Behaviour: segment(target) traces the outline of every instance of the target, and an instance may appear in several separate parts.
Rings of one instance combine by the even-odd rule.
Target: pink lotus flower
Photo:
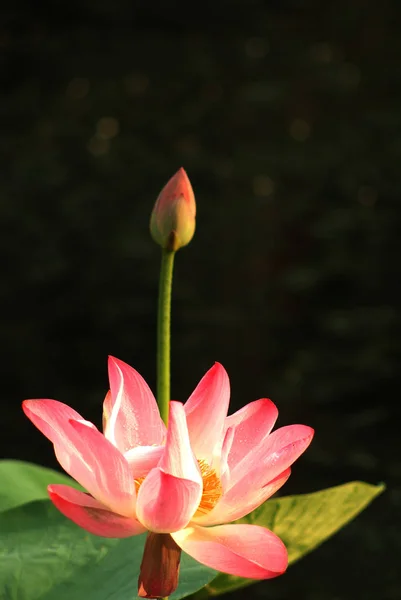
[[[186,403],[171,402],[168,428],[162,423],[154,396],[143,378],[132,368],[120,360],[109,358],[110,389],[104,401],[104,434],[70,407],[55,400],[26,400],[23,404],[24,413],[54,445],[56,457],[64,470],[87,490],[87,494],[65,485],[50,485],[48,489],[51,500],[64,515],[89,532],[100,536],[122,538],[149,531],[139,578],[139,595],[145,597],[162,597],[171,594],[177,585],[181,549],[200,562],[214,569],[239,576],[260,579],[271,578],[283,573],[287,566],[287,551],[282,541],[268,529],[254,525],[227,523],[245,516],[276,492],[289,477],[291,464],[302,454],[312,440],[314,430],[302,424],[282,427],[271,433],[279,412],[269,399],[257,399],[227,418],[230,392],[228,375],[218,362],[208,371]]]

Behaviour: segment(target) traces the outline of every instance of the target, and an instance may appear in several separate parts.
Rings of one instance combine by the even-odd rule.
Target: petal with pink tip
[[[233,437],[227,459],[227,463],[230,470],[244,458],[248,453],[253,452],[255,447],[270,433],[276,421],[278,414],[278,410],[272,401],[264,398],[250,403],[232,415],[228,416],[225,421],[225,431],[232,427],[234,431]]]
[[[292,470],[288,468],[272,481],[255,487],[251,484],[246,488],[242,482],[236,484],[224,494],[213,509],[208,513],[198,517],[194,517],[192,521],[199,525],[208,526],[217,525],[234,521],[243,517],[251,512],[258,507],[280,489],[288,479]]]
[[[56,455],[63,468],[98,500],[114,512],[128,517],[135,516],[135,485],[128,462],[115,446],[110,443],[96,428],[87,426],[87,422],[70,420],[71,429],[77,434],[71,440],[74,446],[70,449],[62,446],[60,451],[58,445],[54,444]]]
[[[170,402],[169,424],[163,456],[160,460],[158,468],[153,469],[147,476],[139,489],[136,508],[138,519],[151,531],[161,533],[168,533],[186,526],[199,505],[202,493],[202,479],[197,461],[193,454],[189,439],[184,409],[183,405],[178,402]]]
[[[104,537],[119,538],[124,538],[140,534],[147,530],[135,519],[124,517],[110,511],[102,504],[89,495],[65,485],[48,485],[49,497],[62,514],[87,531],[92,534]]]
[[[202,485],[202,479],[198,463],[195,457],[190,440],[184,406],[180,402],[170,401],[169,422],[166,440],[165,450],[159,465],[161,469],[165,472],[175,476],[190,480]]]
[[[226,492],[230,488],[237,484],[247,487],[251,486],[255,489],[274,479],[288,468],[306,449],[312,441],[314,430],[308,426],[300,425],[290,425],[278,429],[269,435],[264,439],[235,466],[230,470],[229,480],[226,485]]]
[[[69,419],[84,420],[80,414],[72,408],[61,402],[50,399],[33,399],[31,400],[26,400],[22,403],[22,407],[25,414],[33,423],[50,441],[54,443],[62,438],[66,435],[65,431],[70,429],[69,424]]]
[[[219,571],[242,577],[260,579],[266,579],[275,577],[281,574],[286,570],[288,562],[287,551],[282,541],[272,532],[265,528],[254,525],[243,525],[224,525],[208,528],[193,526],[172,534],[173,539],[185,552],[204,565]]]
[[[216,364],[206,373],[184,406],[190,435],[191,445],[197,458],[206,460],[210,466],[213,462],[213,456],[220,454],[224,436],[224,423],[227,413],[230,396],[230,387],[227,373],[221,364]]]
[[[123,453],[139,445],[144,446],[161,445],[165,437],[165,425],[161,419],[155,398],[148,385],[137,371],[125,363],[113,357],[109,357],[109,375],[112,403],[112,409],[107,425],[107,438],[120,449]]]
[[[165,450],[165,446],[139,446],[128,451],[124,455],[130,466],[132,474],[134,479],[145,477],[150,471],[158,465]]]
[[[32,400],[23,402],[23,408],[25,413],[41,432],[53,442],[56,456],[62,467],[76,480],[101,502],[116,512],[129,516],[134,515],[135,489],[134,483],[128,463],[117,449],[97,430],[93,424],[83,420],[79,414],[65,404],[52,400]]]
[[[156,533],[170,533],[186,526],[199,505],[202,489],[198,483],[173,476],[164,472],[159,468],[155,468],[149,473],[139,489],[137,497],[136,514],[139,521],[149,530]]]

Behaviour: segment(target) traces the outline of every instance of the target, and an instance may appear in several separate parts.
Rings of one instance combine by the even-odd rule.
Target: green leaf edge
[[[0,512],[10,510],[34,501],[48,499],[47,485],[52,484],[61,484],[68,485],[77,489],[82,490],[84,489],[74,480],[67,475],[50,468],[27,462],[13,459],[4,459],[0,461]]]

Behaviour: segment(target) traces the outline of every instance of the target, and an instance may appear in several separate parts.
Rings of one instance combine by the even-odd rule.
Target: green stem
[[[161,416],[167,426],[168,419],[170,396],[170,335],[171,313],[171,297],[173,270],[175,252],[163,249],[160,274],[159,287],[158,313],[157,332],[157,400]]]

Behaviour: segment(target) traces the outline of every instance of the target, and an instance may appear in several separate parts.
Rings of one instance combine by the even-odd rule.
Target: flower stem
[[[173,270],[175,252],[163,249],[160,273],[159,288],[158,310],[157,333],[157,400],[161,416],[167,426],[168,419],[170,396],[170,336],[171,314],[171,297]]]

